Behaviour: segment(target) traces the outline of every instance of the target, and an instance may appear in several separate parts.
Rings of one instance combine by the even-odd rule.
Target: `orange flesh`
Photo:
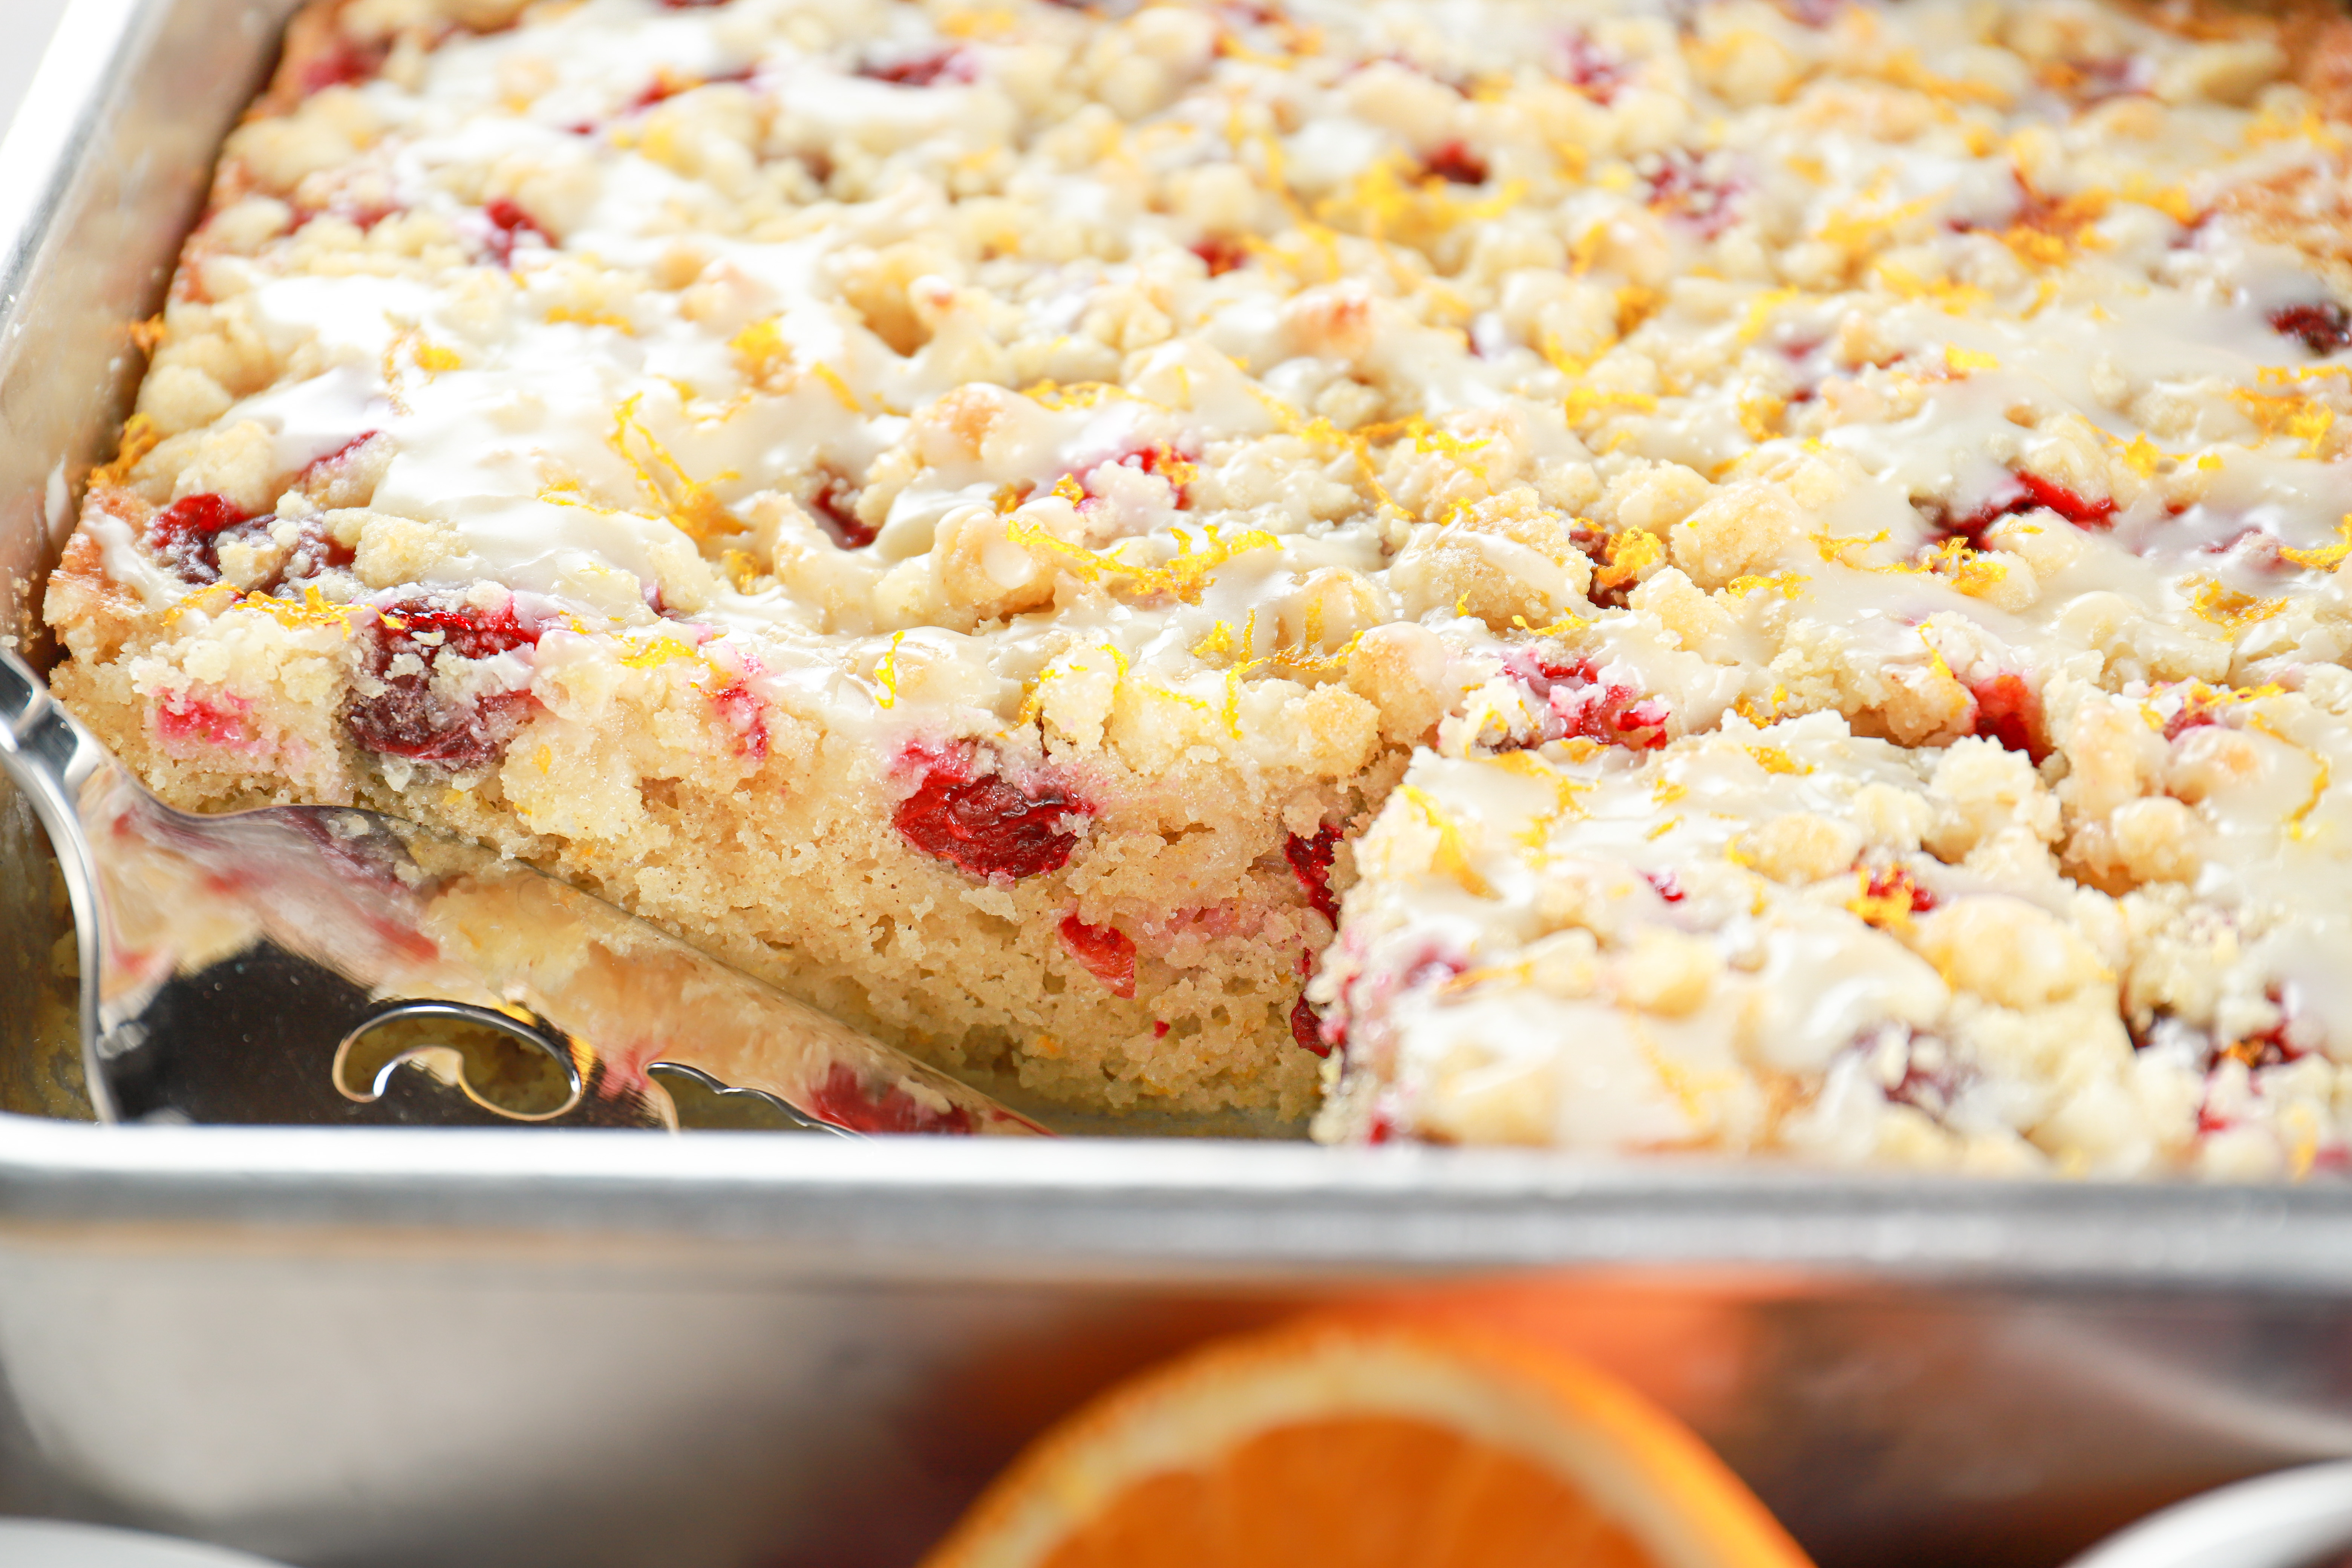
[[[1656,1568],[1655,1559],[1566,1480],[1513,1453],[1432,1424],[1408,1418],[1354,1415],[1273,1427],[1218,1457],[1205,1468],[1160,1473],[1127,1488],[1104,1511],[1066,1536],[1044,1562],[1045,1568],[1289,1568],[1307,1563],[1328,1568]]]

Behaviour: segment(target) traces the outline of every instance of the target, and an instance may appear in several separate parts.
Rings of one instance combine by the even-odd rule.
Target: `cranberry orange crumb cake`
[[[2352,614],[2336,574],[2352,550],[2352,22],[2087,0],[1358,0],[1069,6],[1035,0],[337,0],[298,17],[277,80],[230,140],[152,342],[138,411],[50,584],[61,694],[177,805],[359,801],[475,837],[554,870],[931,1059],[1038,1107],[1272,1127],[1319,1112],[1322,1136],[1755,1151],[1984,1168],[2265,1175],[2343,1163],[2352,1113]]]

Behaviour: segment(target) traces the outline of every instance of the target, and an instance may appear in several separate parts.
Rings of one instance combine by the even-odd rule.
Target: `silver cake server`
[[[343,807],[275,807],[211,816],[180,813],[146,791],[13,654],[0,649],[0,766],[27,796],[56,845],[75,910],[81,984],[81,1030],[89,1097],[101,1120],[238,1123],[474,1125],[511,1123],[677,1127],[683,1102],[700,1124],[758,1125],[763,1110],[793,1125],[855,1132],[1042,1133],[1044,1130],[982,1094],[719,962],[605,902],[511,860],[384,815]]]

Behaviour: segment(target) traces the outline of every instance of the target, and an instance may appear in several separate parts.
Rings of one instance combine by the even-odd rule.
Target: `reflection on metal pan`
[[[730,1568],[748,1562],[907,1563],[1027,1435],[1109,1378],[1199,1338],[1366,1288],[1538,1269],[1528,1308],[1691,1415],[1830,1567],[2058,1562],[2144,1510],[2202,1487],[2322,1452],[2352,1412],[2345,1300],[2352,1296],[2352,1198],[2342,1191],[2108,1186],[1860,1177],[1686,1163],[1602,1164],[1507,1153],[1160,1142],[608,1137],[593,1131],[94,1127],[5,1115],[0,1137],[0,1508],[150,1523],[307,1562],[474,1568]],[[76,0],[0,162],[0,565],[14,583],[5,631],[30,635],[36,584],[139,370],[127,329],[152,313],[223,134],[264,74],[288,5],[241,0]],[[0,837],[0,1054],[30,1050],[60,935],[43,853],[14,805]],[[2067,1383],[2050,1376],[2049,1343],[2135,1346]],[[2294,1421],[2252,1418],[2296,1389]]]

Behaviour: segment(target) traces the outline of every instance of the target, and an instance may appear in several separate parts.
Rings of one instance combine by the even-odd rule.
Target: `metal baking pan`
[[[307,1564],[711,1568],[907,1563],[1025,1436],[1113,1374],[1208,1333],[1339,1297],[1481,1289],[1657,1394],[1722,1448],[1825,1564],[2050,1564],[2137,1513],[2224,1479],[2352,1449],[2352,1191],[1864,1178],[1721,1164],[1604,1163],[1498,1152],[1140,1141],[850,1142],[730,1134],[100,1128],[77,1123],[54,1033],[72,1020],[50,957],[63,929],[40,835],[14,797],[0,801],[0,1508],[178,1530]],[[37,653],[37,588],[140,370],[127,329],[154,310],[221,136],[264,76],[290,0],[74,0],[0,157],[0,559],[6,625]]]

